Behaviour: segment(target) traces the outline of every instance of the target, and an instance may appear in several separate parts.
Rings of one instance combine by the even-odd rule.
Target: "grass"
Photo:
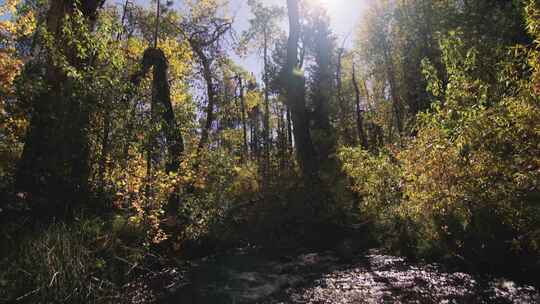
[[[68,223],[54,223],[44,228],[26,228],[19,223],[4,224],[2,228],[0,259],[0,303],[109,303],[119,296],[122,285],[136,272],[132,271],[144,257],[146,249],[135,242],[130,244],[122,240],[123,230],[116,230],[112,224],[102,220],[85,218]]]

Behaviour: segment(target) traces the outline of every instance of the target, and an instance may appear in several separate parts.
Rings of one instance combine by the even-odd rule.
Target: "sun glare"
[[[324,8],[328,9],[330,8],[333,3],[334,5],[336,1],[330,0],[310,0],[311,2]]]
[[[321,7],[325,10],[330,18],[333,30],[339,35],[348,35],[356,25],[364,8],[365,8],[367,0],[306,0],[313,5]]]

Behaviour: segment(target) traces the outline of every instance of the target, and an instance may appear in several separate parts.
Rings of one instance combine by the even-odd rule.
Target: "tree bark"
[[[287,128],[287,133],[288,149],[290,154],[294,153],[293,152],[294,147],[293,144],[293,135],[292,128],[293,130],[292,121],[290,107],[288,106],[286,106],[286,110]]]
[[[398,136],[401,136],[403,129],[402,117],[401,116],[403,112],[402,107],[401,99],[399,95],[396,81],[394,67],[391,58],[390,50],[385,40],[384,39],[383,46],[383,54],[385,62],[388,82],[390,87],[390,92],[392,96],[392,106],[394,113],[394,118],[396,123],[396,127],[398,132]]]
[[[318,165],[309,127],[309,121],[306,108],[305,99],[305,80],[302,73],[299,69],[298,54],[298,45],[300,37],[300,21],[298,0],[287,0],[289,20],[289,36],[287,46],[287,51],[286,74],[287,80],[286,97],[287,103],[291,110],[291,114],[294,127],[294,134],[296,146],[298,162],[302,171],[302,174],[306,182],[309,183],[317,178],[318,170]]]
[[[264,74],[263,79],[265,88],[264,89],[264,104],[265,108],[263,138],[264,136],[264,152],[263,175],[263,183],[269,178],[270,162],[270,133],[271,135],[270,126],[270,116],[269,93],[268,66],[268,35],[266,27],[263,34],[264,38],[263,53],[264,61],[263,71]]]
[[[184,151],[184,145],[183,138],[176,120],[170,97],[170,89],[168,79],[168,63],[164,53],[161,49],[149,48],[144,53],[142,63],[142,70],[133,77],[134,86],[138,86],[142,77],[147,74],[151,67],[154,67],[153,71],[152,92],[152,124],[160,122],[167,142],[168,155],[165,169],[167,173],[178,173],[179,170],[181,157]],[[168,203],[165,209],[169,215],[175,215],[179,207],[179,189],[175,189],[169,198]],[[149,170],[151,170],[155,155],[154,147],[149,147]],[[155,137],[150,140],[150,144],[155,143]]]
[[[259,105],[256,105],[252,110],[250,114],[251,126],[251,146],[252,158],[255,160],[259,161],[260,159],[260,110]]]
[[[207,143],[209,138],[209,134],[214,120],[214,108],[217,102],[217,95],[215,85],[214,85],[211,67],[211,62],[204,52],[196,47],[195,46],[195,50],[198,56],[201,61],[203,70],[203,77],[206,83],[207,95],[208,101],[206,109],[206,118],[205,123],[201,132],[201,137],[198,145],[197,152],[197,156]]]
[[[47,54],[46,61],[45,88],[32,102],[33,108],[22,155],[18,164],[15,188],[32,202],[37,212],[44,212],[53,215],[69,215],[73,209],[75,202],[85,202],[89,188],[88,182],[90,171],[89,160],[90,154],[88,133],[90,121],[91,105],[95,96],[89,95],[79,95],[75,97],[71,84],[74,80],[70,79],[63,70],[55,64],[51,54]],[[98,10],[103,4],[105,0],[86,0],[77,3],[65,0],[52,0],[46,16],[46,27],[48,32],[55,40],[55,44],[66,57],[69,64],[78,69],[91,64],[89,59],[80,59],[75,48],[69,46],[62,32],[66,15],[72,15],[76,9],[80,10],[89,30],[92,30],[97,18]]]
[[[239,74],[238,76],[239,96],[240,102],[241,118],[242,122],[243,136],[243,152],[242,154],[243,160],[246,160],[248,156],[248,144],[247,133],[246,114],[245,110],[244,89],[243,80],[241,76]]]
[[[330,39],[327,33],[327,25],[320,20],[316,21],[315,52],[315,59],[316,67],[313,74],[316,81],[316,88],[312,100],[314,105],[313,118],[313,125],[312,134],[316,149],[318,153],[320,163],[325,164],[324,167],[333,166],[332,156],[336,150],[336,136],[334,127],[330,124],[330,113],[331,95],[333,94],[331,66],[332,47]]]
[[[352,81],[355,92],[356,117],[356,123],[357,127],[358,139],[364,149],[368,149],[368,144],[366,135],[364,131],[363,122],[363,115],[361,105],[361,95],[359,86],[356,78],[356,74],[355,65],[353,61],[352,70]]]
[[[344,140],[345,144],[350,145],[354,145],[354,137],[351,133],[347,119],[347,115],[348,113],[346,104],[345,99],[343,95],[342,67],[342,63],[344,48],[339,48],[337,57],[336,80],[336,87],[339,111],[339,124],[340,128],[343,133]]]

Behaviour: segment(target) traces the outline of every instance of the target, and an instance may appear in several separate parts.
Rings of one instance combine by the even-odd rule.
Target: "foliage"
[[[390,217],[395,222],[409,223],[415,229],[409,229],[410,244],[416,244],[418,254],[460,256],[479,262],[479,266],[496,264],[501,266],[509,257],[518,256],[527,257],[526,262],[539,255],[540,211],[538,203],[539,185],[539,135],[540,103],[522,68],[528,56],[534,56],[535,50],[530,48],[529,55],[523,56],[519,49],[509,50],[508,59],[499,65],[501,81],[506,79],[507,90],[493,89],[499,84],[489,84],[479,78],[481,74],[476,49],[466,49],[460,33],[451,32],[440,44],[447,82],[441,81],[430,62],[424,59],[423,65],[428,88],[434,99],[432,110],[419,115],[416,135],[402,151],[393,149],[395,158],[383,155],[376,157],[363,150],[347,149],[341,152],[344,170],[352,179],[353,190],[359,194],[363,205],[359,214],[374,215],[379,224],[385,224],[382,214]],[[498,96],[487,92],[504,92]]]
[[[357,212],[361,212],[362,216],[378,218],[383,218],[388,215],[392,214],[392,210],[398,206],[401,200],[401,170],[399,165],[390,152],[379,152],[378,156],[359,148],[344,148],[339,155],[344,171],[352,180],[351,189],[359,194],[361,202],[358,206]],[[385,192],[380,190],[385,188]]]
[[[0,16],[4,16],[9,13],[13,18],[0,21],[0,131],[0,188],[6,187],[10,182],[11,177],[15,169],[14,165],[19,157],[22,150],[22,140],[27,126],[27,122],[23,109],[15,103],[16,94],[15,89],[16,79],[22,71],[23,65],[23,55],[21,51],[17,49],[17,45],[26,40],[30,39],[35,31],[36,23],[34,12],[31,10],[18,10],[17,7],[21,5],[20,1],[12,0],[0,5]]]
[[[357,194],[352,212],[359,218],[361,222],[371,227],[370,238],[377,241],[381,245],[401,254],[414,255],[415,251],[415,234],[416,224],[401,214],[401,210],[406,202],[403,198],[404,176],[405,172],[402,163],[395,157],[398,152],[395,148],[382,150],[375,154],[359,148],[345,148],[340,151],[339,156],[343,170],[350,180],[351,190]]]
[[[107,302],[119,296],[122,282],[126,282],[134,274],[132,266],[141,263],[147,251],[139,249],[129,236],[136,235],[117,219],[107,222],[97,218],[83,217],[70,224],[55,223],[39,233],[31,232],[27,228],[11,224],[11,228],[3,224],[2,245],[10,248],[9,252],[2,252],[1,266],[3,270],[0,276],[0,301],[11,302],[58,303],[75,302],[88,303]],[[20,234],[21,228],[25,230],[24,234]]]
[[[505,258],[504,254],[538,252],[538,241],[536,233],[540,213],[537,204],[539,174],[538,170],[539,152],[537,143],[540,139],[538,131],[539,105],[537,98],[524,86],[516,95],[500,96],[498,100],[490,100],[486,97],[490,86],[477,78],[478,73],[474,48],[466,52],[455,33],[442,42],[443,58],[449,79],[442,102],[437,104],[432,112],[421,116],[418,136],[400,156],[404,166],[405,178],[404,196],[408,199],[402,210],[418,222],[426,222],[423,236],[427,242],[442,242],[432,247],[441,250],[483,259],[492,258],[500,262]],[[498,253],[504,256],[493,256]]]
[[[229,246],[256,244],[290,249],[305,246],[329,248],[350,234],[363,247],[370,238],[401,254],[466,260],[477,266],[501,265],[512,259],[511,266],[534,267],[540,256],[540,1],[424,1],[372,1],[364,15],[351,48],[345,38],[340,48],[326,12],[309,1],[288,0],[290,36],[282,31],[283,9],[254,0],[247,1],[253,15],[238,42],[223,0],[188,1],[177,8],[169,3],[157,10],[128,1],[121,7],[98,0],[63,1],[7,0],[0,7],[0,217],[7,213],[0,236],[0,298],[9,301],[19,297],[36,302],[91,302],[114,299],[122,283],[133,278],[150,252],[169,253],[172,257],[209,254]],[[263,81],[234,62],[233,50],[241,56],[253,51],[263,52]],[[148,65],[146,54],[152,50],[162,54],[158,63]],[[349,232],[360,225],[363,232]]]

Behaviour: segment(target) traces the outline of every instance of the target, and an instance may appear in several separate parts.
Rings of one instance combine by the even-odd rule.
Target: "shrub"
[[[340,151],[339,157],[343,165],[343,169],[348,176],[350,180],[352,190],[357,194],[357,202],[354,206],[353,213],[357,214],[363,222],[371,224],[371,238],[383,245],[401,254],[412,255],[415,244],[413,237],[414,223],[399,213],[402,202],[402,181],[403,169],[391,150],[382,151],[375,155],[360,148],[345,148]]]
[[[394,212],[390,211],[399,206],[401,198],[401,189],[400,185],[401,175],[401,169],[393,156],[388,152],[380,152],[379,155],[372,155],[371,153],[360,148],[345,148],[340,151],[339,155],[340,159],[343,164],[343,169],[350,178],[352,183],[352,190],[359,194],[360,202],[358,207],[364,216],[370,218],[377,217],[381,220]]]
[[[540,105],[537,98],[527,87],[520,87],[510,95],[486,93],[498,91],[473,76],[481,73],[477,69],[474,49],[464,52],[459,35],[454,33],[441,43],[449,80],[442,94],[433,93],[441,102],[436,102],[432,112],[422,114],[419,118],[419,130],[417,136],[398,157],[402,163],[404,175],[404,203],[400,206],[403,215],[412,219],[421,227],[419,238],[422,242],[421,250],[425,253],[448,253],[472,258],[489,264],[502,263],[511,256],[532,253],[538,254],[538,235],[540,212],[538,201],[540,174]],[[434,83],[438,81],[428,76],[432,88]]]
[[[434,100],[431,111],[418,115],[417,134],[399,152],[374,155],[360,149],[343,149],[340,154],[344,170],[351,179],[352,189],[360,196],[360,207],[356,212],[374,223],[394,248],[405,249],[412,248],[422,256],[449,256],[466,258],[481,266],[504,265],[511,258],[526,265],[538,260],[540,252],[540,101],[535,91],[534,78],[529,77],[537,71],[537,50],[521,47],[513,48],[508,60],[500,64],[500,83],[489,85],[477,77],[483,73],[477,64],[477,52],[473,49],[465,50],[459,33],[451,33],[441,43],[442,56],[447,78],[447,82],[440,81],[435,68],[425,61],[424,70]]]

